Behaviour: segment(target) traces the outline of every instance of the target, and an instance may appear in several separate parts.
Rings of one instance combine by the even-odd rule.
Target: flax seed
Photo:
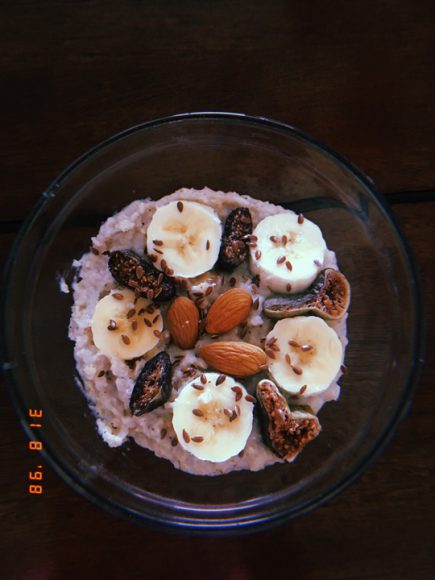
[[[97,376],[101,378],[101,377],[105,375],[105,371],[103,370],[101,370],[98,374]]]
[[[146,312],[150,314],[153,314],[155,310],[155,307],[151,304],[146,307]]]
[[[303,394],[306,390],[307,389],[307,385],[306,384],[302,386],[298,393],[299,395]]]
[[[133,322],[132,320],[131,327],[134,332],[135,331],[137,330],[138,324],[136,320],[134,320]]]
[[[301,350],[304,352],[307,352],[312,350],[313,348],[313,346],[308,344],[305,344],[301,346]]]
[[[289,292],[291,292],[292,288],[291,284],[289,283],[287,283],[286,287],[286,291]]]
[[[261,260],[260,259],[262,255],[261,251],[259,250],[258,249],[255,253],[255,257],[257,260]]]
[[[272,243],[277,243],[278,241],[278,237],[273,235],[271,236],[269,237],[271,238],[269,238]]]
[[[149,258],[153,263],[157,262],[158,258],[156,255],[152,254],[149,257]]]
[[[291,356],[287,353],[285,356],[285,360],[291,367]]]
[[[301,345],[296,341],[294,340],[290,340],[289,339],[288,344],[291,346],[295,348],[300,348]]]
[[[279,257],[278,257],[276,261],[278,265],[279,265],[285,262],[286,261],[286,257],[285,256],[281,256]]]
[[[207,240],[206,243],[206,250],[208,251],[210,248],[210,240]]]
[[[200,377],[200,380],[203,385],[207,383],[207,378],[203,373]]]
[[[240,338],[244,339],[249,330],[246,324],[242,325],[241,324],[239,335]]]
[[[257,400],[252,395],[248,394],[245,396],[245,400],[254,404],[256,404]]]
[[[133,317],[136,313],[136,310],[133,308],[131,309],[127,312],[126,318],[129,319]]]
[[[218,386],[223,383],[226,379],[226,376],[221,374],[221,376],[220,374],[216,380],[216,386]]]
[[[144,275],[144,271],[143,267],[139,265],[139,266],[136,267],[135,271],[136,277],[140,279]]]
[[[173,447],[177,446],[178,442],[178,440],[175,436],[174,438],[172,438],[171,442],[171,446]]]
[[[205,387],[202,385],[201,385],[194,383],[193,382],[191,386],[195,389],[201,391],[203,391]]]
[[[161,332],[159,330],[155,329],[154,331],[153,329],[153,334],[158,338],[162,337],[161,336]]]
[[[292,271],[293,267],[290,261],[286,261],[285,263],[286,267],[289,271]]]
[[[180,213],[182,213],[183,209],[184,209],[184,205],[183,202],[179,201],[177,203],[177,208]]]
[[[154,248],[154,250],[157,254],[162,255],[163,255],[163,251],[160,250],[156,248]]]
[[[238,418],[237,411],[235,410],[233,410],[230,418],[229,419],[230,423],[231,422]]]
[[[276,359],[276,356],[274,351],[272,350],[266,349],[266,354],[269,358]]]
[[[210,296],[213,292],[213,287],[211,286],[209,286],[206,291],[205,294],[205,296]]]
[[[162,428],[160,432],[160,439],[164,439],[166,437],[167,433],[167,429],[163,428]]]
[[[130,341],[129,337],[123,334],[122,333],[121,338],[124,343],[124,344],[129,345],[131,341]]]
[[[205,439],[201,436],[194,436],[196,437],[192,437],[191,440],[196,443],[199,443],[203,441]]]
[[[243,393],[241,388],[237,386],[233,386],[231,389],[235,394],[235,398],[236,402],[240,400],[242,397]]]
[[[202,417],[204,414],[202,410],[196,408],[192,410],[192,412],[195,416]]]
[[[297,219],[299,225],[303,224],[304,220],[304,218],[303,214],[299,214],[298,217],[298,221]]]
[[[155,324],[160,317],[160,314],[158,314],[153,318],[152,323]]]
[[[109,322],[107,329],[111,331],[116,330],[118,328],[117,323],[113,320],[111,319]]]
[[[119,293],[115,293],[111,295],[117,300],[123,300],[124,298],[123,294]]]
[[[186,430],[184,428],[182,432],[182,433],[184,441],[187,443],[191,442],[190,441],[190,437]]]
[[[291,367],[294,373],[298,375],[302,375],[303,374],[303,370],[299,367],[295,365],[292,365]]]
[[[282,244],[285,245],[287,244],[288,240],[287,236],[285,235],[283,235],[282,238]]]
[[[166,270],[166,274],[171,277],[172,276],[174,275],[174,270],[170,268],[167,268]]]
[[[152,327],[152,323],[149,319],[145,318],[144,317],[144,322],[146,326],[150,328]]]
[[[163,246],[164,244],[162,240],[153,240],[153,244],[156,246]]]
[[[162,259],[160,263],[160,267],[161,267],[163,271],[166,270],[167,266],[167,264],[166,260]]]
[[[280,352],[280,347],[275,343],[271,345],[270,344],[270,349],[274,351],[275,352]]]

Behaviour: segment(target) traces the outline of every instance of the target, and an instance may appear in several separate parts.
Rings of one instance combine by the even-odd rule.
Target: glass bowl
[[[2,336],[3,366],[14,402],[28,436],[42,441],[42,454],[61,477],[81,494],[110,511],[158,527],[215,533],[258,529],[300,514],[328,500],[361,473],[389,439],[398,422],[408,408],[417,374],[421,337],[421,313],[414,269],[408,250],[382,198],[374,190],[371,181],[347,161],[296,128],[267,119],[227,113],[189,113],[156,120],[132,128],[105,141],[78,159],[48,187],[19,233],[6,270],[2,309]],[[159,198],[183,186],[237,192],[284,205],[308,216],[321,226],[328,246],[336,252],[340,267],[352,285],[352,299],[348,321],[347,374],[341,379],[342,392],[338,402],[328,404],[319,412],[323,433],[291,464],[277,464],[258,472],[241,471],[218,477],[193,476],[174,469],[171,463],[130,442],[119,448],[109,448],[98,435],[95,420],[77,383],[72,344],[67,337],[72,297],[59,291],[59,276],[69,274],[73,260],[89,250],[90,240],[106,218],[139,197]],[[43,409],[42,429],[29,427],[28,409]]]

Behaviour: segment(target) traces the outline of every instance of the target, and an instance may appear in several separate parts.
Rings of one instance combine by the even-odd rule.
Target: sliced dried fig
[[[172,371],[170,358],[166,352],[162,351],[146,362],[135,383],[130,400],[129,406],[132,415],[139,416],[152,411],[166,402],[170,395],[172,385],[171,380],[171,375]]]
[[[248,208],[238,207],[229,213],[224,225],[224,230],[221,241],[221,246],[217,265],[222,269],[227,271],[231,271],[242,263],[246,258],[248,254],[248,245],[249,239],[247,238],[252,232],[252,218]]]
[[[305,445],[320,433],[321,427],[317,417],[306,412],[300,411],[291,411],[286,400],[274,383],[268,380],[263,380],[258,383],[256,390],[256,396],[259,404],[262,433],[266,444],[281,458],[287,461],[292,461],[301,451]]]
[[[341,318],[347,311],[350,301],[350,287],[348,282],[344,275],[335,269],[327,268],[319,273],[318,277],[310,287],[305,291],[301,293],[284,295],[266,299],[263,306],[263,311],[268,318],[280,319],[305,314],[311,314],[319,316],[325,319],[333,320]]]
[[[175,284],[172,279],[157,269],[134,252],[130,250],[118,250],[110,252],[108,266],[113,277],[118,283],[135,291],[137,295],[159,302],[163,301],[167,301],[173,298],[175,294]]]

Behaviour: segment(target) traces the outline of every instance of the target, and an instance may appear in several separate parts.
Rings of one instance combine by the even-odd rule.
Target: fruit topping
[[[275,292],[288,292],[289,287],[293,292],[302,291],[308,287],[316,277],[324,262],[326,248],[326,244],[319,227],[306,218],[301,224],[296,213],[286,212],[266,217],[258,223],[253,233],[256,239],[256,245],[250,248],[251,255],[250,264],[252,273],[261,275],[262,282],[271,290]]]
[[[171,390],[171,364],[170,359],[167,353],[162,351],[146,362],[135,383],[131,396],[129,406],[132,415],[138,416],[152,411],[156,408],[162,405],[168,400]]]
[[[108,265],[113,278],[121,285],[128,287],[134,291],[136,295],[160,302],[172,299],[175,294],[175,286],[174,282],[170,277],[158,270],[152,265],[130,250],[118,250],[110,252]]]
[[[343,358],[343,347],[335,331],[327,325],[326,321],[314,316],[301,316],[281,320],[277,322],[272,330],[266,337],[265,350],[268,358],[269,372],[280,388],[297,397],[307,397],[321,392],[327,389],[339,373]]]
[[[246,258],[248,254],[249,244],[254,244],[256,241],[249,237],[252,232],[252,220],[250,212],[248,208],[239,207],[233,210],[228,216],[225,222],[219,255],[218,266],[224,270],[231,271],[242,263]]]
[[[135,293],[128,289],[124,288],[112,292],[98,301],[92,319],[92,335],[95,346],[107,356],[112,356],[120,359],[131,360],[141,356],[156,346],[159,341],[158,333],[162,332],[163,324],[160,312],[149,300],[142,298],[136,298]]]
[[[221,462],[240,453],[244,448],[252,429],[254,402],[244,387],[233,378],[228,376],[215,373],[204,373],[200,379],[196,378],[186,384],[181,392],[173,403],[173,426],[179,441],[182,447],[200,459]]]
[[[265,442],[279,457],[287,461],[292,461],[302,450],[305,445],[320,433],[321,427],[317,417],[306,412],[296,411],[292,412],[286,400],[270,380],[262,380],[257,384],[256,395],[259,403],[262,432]]]
[[[190,278],[198,276],[210,270],[217,261],[222,231],[221,222],[215,210],[205,204],[189,201],[177,201],[158,207],[153,216],[147,231],[147,250],[150,257],[158,268],[169,275],[184,278]]]
[[[328,268],[320,272],[315,282],[306,291],[296,294],[269,298],[265,300],[263,308],[265,315],[271,318],[280,319],[305,314],[312,314],[326,319],[333,320],[341,318],[347,311],[350,301],[350,287],[348,282],[344,275],[335,269]]]

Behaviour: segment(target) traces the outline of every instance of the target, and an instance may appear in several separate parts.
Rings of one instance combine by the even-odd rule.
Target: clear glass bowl
[[[409,253],[382,198],[374,190],[370,181],[347,161],[295,128],[266,119],[226,113],[193,113],[156,120],[128,130],[100,144],[75,162],[46,190],[18,236],[7,267],[2,306],[2,334],[3,366],[17,410],[29,436],[41,438],[46,461],[78,492],[114,513],[159,527],[215,533],[256,529],[296,516],[326,501],[359,475],[389,439],[395,426],[408,408],[417,374],[421,339],[421,313],[414,269]],[[183,186],[200,188],[206,185],[216,190],[233,191],[274,202],[304,213],[320,225],[353,289],[348,325],[347,373],[341,381],[342,391],[339,401],[325,405],[319,415],[324,431],[292,464],[279,464],[258,472],[239,472],[211,478],[188,475],[131,442],[118,449],[109,448],[98,436],[93,415],[75,381],[73,346],[67,336],[72,298],[59,291],[59,275],[68,275],[73,260],[89,249],[90,238],[106,218],[135,199],[146,197],[156,199]],[[28,425],[28,409],[43,409],[43,428],[34,432]]]

